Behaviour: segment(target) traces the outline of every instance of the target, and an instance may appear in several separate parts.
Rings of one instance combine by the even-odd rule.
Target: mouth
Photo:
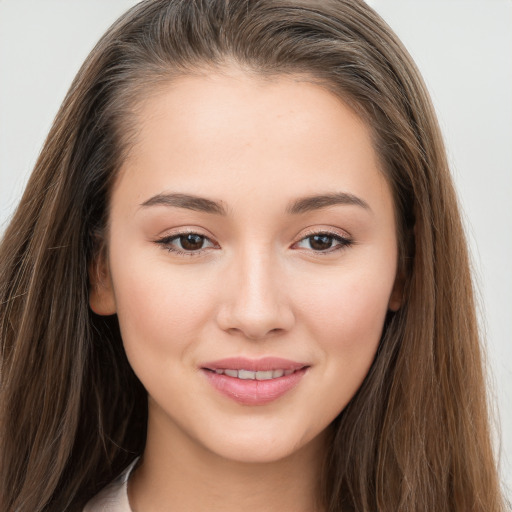
[[[276,379],[281,377],[286,376],[293,374],[296,370],[290,369],[286,370],[282,369],[278,369],[265,371],[252,371],[244,369],[216,369],[214,370],[206,368],[204,369],[208,371],[213,372],[219,375],[227,375],[227,376],[243,380],[257,380],[259,381]]]
[[[244,358],[231,358],[203,364],[201,369],[210,384],[223,395],[243,405],[265,405],[283,396],[297,386],[309,369],[310,365],[280,358],[267,357],[259,360],[255,360]]]

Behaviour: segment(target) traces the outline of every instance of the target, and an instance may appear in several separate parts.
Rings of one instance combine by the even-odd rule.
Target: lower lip
[[[273,379],[259,381],[250,379],[244,380],[207,370],[202,370],[214,388],[226,396],[243,405],[263,405],[271,402],[279,398],[295,387],[306,373],[307,368],[302,368],[289,375],[285,375],[281,377]]]

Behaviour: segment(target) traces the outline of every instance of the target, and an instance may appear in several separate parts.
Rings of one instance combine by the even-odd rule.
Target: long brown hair
[[[25,512],[81,510],[84,503],[144,449],[147,414],[147,395],[126,360],[116,317],[97,317],[88,306],[88,268],[108,218],[109,189],[135,134],[134,114],[138,103],[157,86],[177,76],[234,62],[247,71],[267,75],[302,74],[335,92],[365,120],[373,133],[374,145],[394,195],[399,241],[399,272],[404,284],[404,306],[388,317],[375,361],[359,392],[334,422],[332,445],[322,476],[326,511],[491,512],[504,510],[491,443],[483,373],[466,244],[440,132],[428,94],[411,59],[389,27],[362,0],[146,0],[131,9],[112,26],[90,54],[73,83],[54,122],[21,201],[0,245],[0,415],[0,510]]]

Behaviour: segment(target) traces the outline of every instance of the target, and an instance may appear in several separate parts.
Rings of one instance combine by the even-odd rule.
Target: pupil
[[[200,249],[203,243],[203,237],[199,235],[195,234],[189,234],[180,236],[180,242],[182,246],[185,250],[191,250]]]
[[[310,246],[315,250],[325,250],[330,248],[332,244],[332,237],[331,237],[327,235],[315,235],[311,237],[310,238]]]

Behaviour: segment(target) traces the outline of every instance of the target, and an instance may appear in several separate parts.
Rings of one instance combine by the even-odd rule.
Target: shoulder
[[[128,499],[127,488],[128,477],[139,459],[135,459],[116,479],[104,488],[88,502],[82,512],[131,512],[131,510]]]

